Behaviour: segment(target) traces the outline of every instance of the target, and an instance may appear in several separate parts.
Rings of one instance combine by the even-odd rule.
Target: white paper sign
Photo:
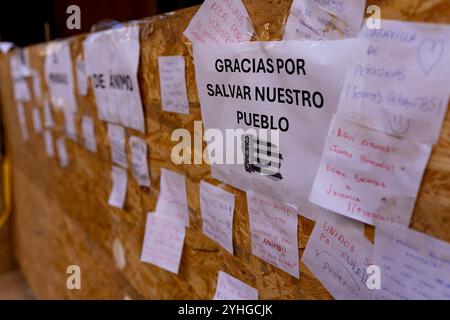
[[[42,122],[39,110],[37,107],[33,107],[32,110],[33,128],[36,133],[41,133],[42,131]]]
[[[335,299],[342,300],[366,300],[372,298],[372,292],[366,285],[368,279],[367,268],[373,264],[373,246],[365,237],[363,233],[358,234],[359,230],[351,219],[332,213],[325,213],[320,215],[316,222],[315,226],[307,244],[302,260],[308,268],[319,280]]]
[[[425,143],[435,143],[438,139],[447,108],[450,91],[450,84],[447,77],[450,72],[450,25],[441,25],[382,20],[382,30],[368,30],[366,26],[362,31],[360,37],[370,40],[370,46],[365,57],[356,59],[347,76],[340,101],[338,111],[339,115],[351,121],[382,131]]]
[[[233,254],[233,221],[235,202],[235,198],[234,194],[225,191],[201,180],[200,185],[200,205],[202,220],[202,225],[203,233],[211,239],[218,243],[231,254]]]
[[[296,205],[302,213],[304,202],[309,196],[320,160],[327,132],[332,116],[335,112],[346,72],[351,60],[358,54],[364,54],[366,41],[352,39],[347,40],[312,42],[308,41],[256,42],[203,46],[194,44],[194,52],[197,86],[199,91],[202,117],[205,130],[216,129],[205,133],[205,137],[212,135],[208,148],[213,177],[242,190],[250,190],[269,196],[282,202]],[[269,135],[270,139],[263,136],[268,132],[279,136],[278,142]],[[219,130],[223,134],[216,139],[212,133]],[[216,140],[223,140],[223,145],[219,144]]]
[[[352,218],[372,225],[377,221],[393,221],[408,226],[422,178],[431,150],[430,146],[398,138],[334,117],[329,132],[315,182],[311,192],[310,201],[325,208]]]
[[[69,161],[67,149],[66,145],[65,138],[61,137],[63,138],[59,138],[56,142],[57,150],[59,161],[61,167],[64,168],[68,167],[69,163]]]
[[[155,215],[161,216],[169,220],[172,220],[187,227],[189,224],[189,212],[187,200],[186,185],[185,176],[163,168],[161,169],[160,186],[160,192],[157,204]]]
[[[162,217],[157,216],[152,213],[148,213],[144,241],[141,256],[141,261],[153,264],[157,266],[173,273],[178,274],[183,248],[186,230],[184,226],[173,222]]]
[[[108,134],[110,145],[111,159],[113,163],[118,165],[124,168],[128,168],[128,164],[127,157],[125,149],[125,130],[123,127],[111,124],[108,124]]]
[[[184,34],[192,43],[200,43],[207,44],[212,43],[216,44],[236,42],[244,42],[250,40],[254,31],[250,18],[246,9],[241,0],[228,1],[218,0],[205,0],[191,21]]]
[[[69,41],[63,41],[61,42],[53,42],[48,44],[46,48],[45,69],[45,77],[51,96],[52,106],[64,109],[64,111],[76,112],[77,107],[74,92],[74,83],[70,45]]]
[[[298,237],[297,239],[298,216],[296,210],[292,207],[253,192],[247,191],[247,201],[250,225],[250,232],[252,244],[252,253],[263,260],[279,268],[293,276],[299,279]]]
[[[83,116],[81,126],[83,139],[83,143],[86,149],[94,153],[98,152],[97,151],[97,147],[95,133],[94,121],[92,117],[87,116]]]
[[[81,96],[85,96],[87,95],[88,87],[88,77],[86,71],[86,67],[85,62],[82,58],[78,58],[76,62],[77,77],[77,81],[78,91]]]
[[[362,26],[365,9],[366,0],[352,0],[340,1],[318,0],[294,0],[291,7],[290,12],[285,28],[283,40],[332,40],[355,37],[359,32]]]
[[[14,97],[17,102],[21,101],[23,102],[27,102],[31,100],[31,94],[29,88],[27,77],[31,76],[30,75],[29,61],[28,50],[24,49],[17,48],[11,55],[10,59],[10,63],[11,73],[13,81]]]
[[[147,152],[147,146],[146,141],[142,139],[134,136],[131,136],[129,142],[131,153],[131,158],[133,169],[133,174],[137,182],[140,186],[149,187],[151,186],[151,181],[150,181],[148,165]]]
[[[144,132],[144,117],[143,110],[137,77],[140,51],[139,34],[139,27],[135,25],[90,34],[84,42],[84,48],[85,60],[87,72],[92,81],[95,97],[100,119],[106,121],[111,122],[135,129]]]
[[[254,288],[243,282],[222,271],[219,271],[216,289],[215,294],[213,300],[258,300],[258,291]]]
[[[45,149],[48,156],[53,158],[55,156],[55,152],[53,140],[53,136],[51,131],[49,130],[45,130],[43,135],[44,137]]]
[[[45,98],[44,105],[44,124],[45,128],[53,128],[54,126],[54,121],[52,112],[51,108],[50,103],[47,98],[46,100]]]
[[[17,109],[20,127],[23,141],[25,142],[29,140],[29,134],[24,107],[22,103],[18,102],[17,105]]]
[[[444,242],[400,225],[381,223],[375,228],[375,263],[381,267],[381,290],[375,290],[379,299],[438,300],[450,300],[450,244]]]
[[[158,59],[159,72],[161,95],[161,100],[163,111],[174,112],[184,114],[189,114],[189,106],[187,94],[185,75],[185,61],[183,56],[160,56]]]
[[[126,195],[127,187],[127,178],[128,180],[127,171],[124,169],[119,167],[113,166],[111,172],[112,184],[112,188],[108,202],[109,205],[120,209],[123,209],[124,204]]]

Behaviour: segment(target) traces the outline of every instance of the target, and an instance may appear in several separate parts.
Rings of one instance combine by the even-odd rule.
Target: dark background
[[[143,18],[158,14],[192,6],[202,3],[202,0],[38,0],[32,1],[10,0],[0,1],[0,40],[12,42],[20,46],[25,46],[31,44],[45,41],[46,37],[45,24],[48,24],[49,35],[50,39],[61,38],[71,36],[80,33],[88,32],[95,23],[107,20],[125,21]],[[81,30],[69,30],[66,26],[66,21],[69,16],[66,12],[67,7],[74,4],[81,8]]]

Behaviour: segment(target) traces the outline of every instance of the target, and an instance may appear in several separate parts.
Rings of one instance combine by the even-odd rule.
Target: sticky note
[[[204,234],[221,245],[226,250],[231,254],[233,254],[233,221],[235,202],[235,198],[234,194],[225,191],[218,187],[212,185],[201,180],[200,185],[200,205],[202,220],[202,229]]]
[[[183,56],[160,56],[158,59],[159,73],[162,107],[164,111],[186,114],[189,114],[189,106],[187,94],[185,75],[185,62]]]
[[[173,273],[178,274],[183,248],[186,231],[186,228],[182,225],[153,214],[149,213],[147,217],[143,246],[141,256],[141,261],[149,263],[157,266]]]
[[[251,237],[252,253],[263,260],[281,269],[296,278],[299,278],[298,238],[297,239],[298,216],[296,210],[292,207],[251,191],[247,191],[247,202],[250,224],[250,233]]]
[[[133,170],[133,175],[137,182],[140,186],[149,187],[151,186],[151,183],[149,174],[147,152],[147,145],[145,140],[135,136],[131,136],[129,142],[131,153],[131,158]]]
[[[213,300],[258,300],[258,291],[254,288],[243,282],[222,271],[219,271],[218,277],[215,294]]]
[[[327,209],[372,225],[377,221],[393,221],[405,225],[409,223],[424,171],[430,155],[430,146],[399,138],[377,131],[334,117],[331,124],[317,175],[310,196],[310,201]]]
[[[108,202],[109,205],[120,209],[123,209],[124,204],[126,195],[127,187],[127,171],[121,167],[113,166],[111,172],[112,188]]]

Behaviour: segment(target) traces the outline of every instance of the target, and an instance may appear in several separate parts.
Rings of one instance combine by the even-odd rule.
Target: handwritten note
[[[296,210],[292,207],[256,193],[249,191],[247,193],[247,201],[250,224],[250,230],[252,246],[252,253],[263,260],[281,269],[294,277],[299,278],[298,240],[297,236],[298,216]]]
[[[58,156],[59,162],[61,167],[64,168],[68,167],[69,163],[69,159],[66,145],[65,138],[61,137],[63,138],[59,138],[56,142]]]
[[[203,233],[211,239],[218,243],[231,254],[233,254],[233,221],[235,201],[234,194],[225,191],[201,180],[200,187],[200,206],[202,219]]]
[[[79,57],[76,62],[76,70],[78,91],[81,96],[85,96],[87,95],[88,87],[88,78],[86,70],[86,65],[84,59],[83,59]]]
[[[186,230],[184,226],[162,217],[157,216],[152,213],[148,213],[144,241],[141,256],[141,261],[153,264],[157,266],[173,273],[178,274],[182,253]]]
[[[450,26],[442,25],[383,20],[381,30],[370,30],[365,27],[361,32],[360,37],[369,39],[370,43],[366,56],[355,60],[354,64],[349,70],[343,89],[338,109],[338,115],[352,121],[382,131],[425,143],[436,143],[439,137],[443,121],[447,108],[450,89],[448,78],[450,71]]]
[[[109,205],[120,209],[123,209],[124,204],[126,195],[127,187],[127,182],[128,178],[127,175],[127,171],[121,167],[113,166],[111,173],[112,184],[112,188],[108,202]]]
[[[162,56],[158,58],[160,83],[162,107],[164,111],[174,112],[184,114],[189,114],[189,106],[187,94],[185,75],[185,61],[183,56]]]
[[[222,271],[219,271],[216,289],[215,294],[213,300],[258,300],[258,291],[254,288],[245,283],[238,279],[237,279]]]
[[[75,113],[70,110],[64,110],[65,127],[65,131],[68,137],[72,140],[76,142],[77,140],[77,133],[75,121]]]
[[[17,109],[19,121],[21,132],[22,138],[24,142],[27,142],[29,139],[29,133],[26,118],[24,106],[21,102],[18,102],[17,105]]]
[[[51,108],[50,103],[48,99],[45,99],[44,104],[44,124],[45,128],[53,128],[54,126],[54,120]]]
[[[111,158],[113,163],[118,165],[124,168],[128,168],[128,164],[127,157],[125,149],[125,131],[124,127],[112,124],[108,124],[108,134],[110,145]]]
[[[381,267],[381,290],[376,290],[378,299],[412,299],[416,300],[435,299],[450,300],[450,244],[444,242],[429,236],[396,224],[381,223],[376,226],[374,256],[375,263]]]
[[[310,201],[325,208],[352,218],[372,225],[377,221],[393,221],[405,225],[409,224],[410,219],[422,178],[430,153],[431,148],[427,145],[416,143],[405,139],[401,139],[340,119],[335,116],[331,124],[318,172],[310,196]]]
[[[43,134],[44,138],[44,142],[46,153],[49,157],[53,158],[55,156],[55,152],[53,138],[52,132],[49,130],[45,130]]]
[[[161,216],[167,219],[172,220],[185,226],[189,226],[189,213],[187,199],[185,176],[163,168],[161,169],[160,186],[160,192],[157,204],[155,215]]]
[[[240,42],[249,41],[253,34],[254,30],[250,18],[246,9],[241,0],[228,1],[220,0],[205,0],[191,21],[184,34],[192,43],[200,43],[204,44],[211,43],[222,44],[220,43]]]
[[[86,149],[94,153],[98,152],[97,151],[97,145],[96,141],[95,132],[94,119],[91,117],[87,116],[83,116],[81,126],[82,131],[83,143]]]
[[[142,139],[134,136],[132,136],[129,141],[131,152],[132,163],[133,169],[133,174],[136,180],[140,186],[149,187],[151,186],[151,184],[148,167],[147,150],[147,146],[146,141]]]
[[[291,7],[290,12],[285,28],[283,40],[334,40],[354,37],[358,35],[362,25],[366,0],[326,1],[328,0],[294,0]]]
[[[42,131],[42,123],[40,113],[38,108],[34,107],[33,106],[32,110],[33,128],[36,133],[41,133]]]
[[[317,220],[315,226],[307,244],[302,260],[308,268],[320,281],[328,291],[332,294],[335,299],[345,300],[352,299],[372,299],[372,291],[367,287],[366,283],[368,278],[367,267],[373,264],[372,260],[373,254],[373,246],[365,237],[363,233],[359,233],[359,227],[355,225],[355,221],[340,215],[332,213],[322,213]]]

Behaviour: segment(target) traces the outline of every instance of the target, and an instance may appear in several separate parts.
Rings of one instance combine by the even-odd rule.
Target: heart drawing
[[[429,38],[422,41],[418,48],[418,60],[421,67],[425,74],[428,75],[434,68],[438,63],[442,57],[444,53],[444,49],[445,45],[443,40],[436,40]]]

